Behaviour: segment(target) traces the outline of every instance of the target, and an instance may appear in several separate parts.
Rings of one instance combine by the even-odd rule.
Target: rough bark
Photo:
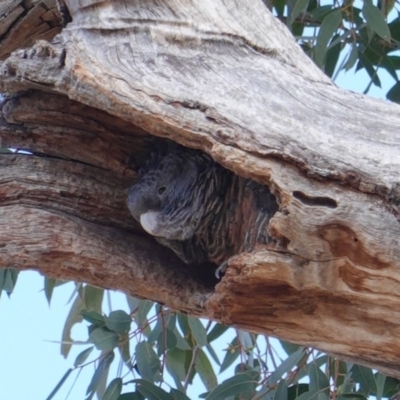
[[[49,158],[2,155],[0,195],[1,229],[0,267],[36,268],[51,276],[83,280],[104,287],[111,287],[164,303],[176,309],[311,346],[372,366],[400,377],[399,315],[400,311],[400,178],[400,119],[398,106],[338,89],[306,57],[283,26],[255,1],[189,0],[110,2],[69,0],[65,2],[72,20],[51,43],[39,41],[31,48],[14,52],[0,66],[0,91],[11,93],[32,90],[5,101],[0,129],[1,144],[48,154]],[[143,156],[143,140],[149,134],[173,139],[186,146],[201,149],[235,173],[269,185],[281,207],[270,223],[270,233],[276,240],[276,247],[262,248],[232,259],[225,277],[214,287],[210,276],[197,277],[193,268],[182,266],[173,256],[141,231],[124,208],[124,190],[136,179],[127,158]]]

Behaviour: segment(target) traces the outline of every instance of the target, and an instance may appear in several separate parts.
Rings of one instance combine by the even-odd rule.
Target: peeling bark
[[[76,279],[162,302],[172,308],[304,344],[369,365],[400,377],[399,314],[400,272],[400,138],[399,106],[337,89],[300,50],[284,27],[255,1],[145,1],[81,2],[70,0],[65,3],[72,20],[51,43],[41,40],[29,49],[16,50],[0,66],[0,90],[11,95],[4,103],[0,131],[0,144],[47,154],[50,158],[1,155],[0,196],[0,244],[0,267],[37,268],[49,276]],[[276,245],[232,258],[226,275],[214,289],[211,277],[196,277],[196,270],[183,264],[139,229],[123,205],[126,188],[137,178],[128,160],[145,156],[143,141],[150,135],[161,136],[209,153],[215,160],[241,176],[269,185],[279,202],[279,209],[268,226]]]

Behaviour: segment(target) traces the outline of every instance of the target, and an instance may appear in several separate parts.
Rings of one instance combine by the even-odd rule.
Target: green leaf
[[[342,48],[342,44],[339,42],[334,46],[329,48],[326,55],[325,64],[324,70],[327,76],[332,77],[335,71],[336,67]],[[332,41],[336,40],[339,36],[338,34],[333,37]]]
[[[177,347],[183,350],[190,350],[191,348],[191,347],[188,343],[182,336],[181,334],[175,326],[174,332],[177,342],[176,347]]]
[[[282,17],[284,14],[286,2],[285,0],[273,0],[273,6],[275,9],[276,13],[278,17]]]
[[[215,323],[215,324],[207,336],[207,342],[210,343],[221,336],[223,334],[229,329],[227,326],[217,323]]]
[[[5,269],[0,269],[0,296],[2,291],[3,290],[5,275]]]
[[[373,65],[370,61],[363,53],[359,53],[359,59],[361,64],[365,69],[369,76],[370,76],[371,80],[376,86],[381,87],[381,83],[376,71]]]
[[[391,36],[390,30],[382,12],[374,5],[371,0],[364,0],[363,4],[362,13],[367,23],[368,27],[372,30],[383,39],[388,42],[390,42]]]
[[[313,17],[316,20],[322,22],[326,15],[328,15],[332,10],[332,5],[331,4],[322,6],[316,8],[312,11],[310,13]]]
[[[5,268],[3,285],[2,289],[8,293],[8,295],[12,293],[15,287],[17,280],[19,272],[19,271],[13,268]]]
[[[195,369],[208,391],[210,391],[217,387],[218,383],[215,373],[211,364],[208,358],[202,349],[199,349],[195,365]]]
[[[104,296],[104,290],[90,285],[86,285],[84,288],[84,297],[85,309],[89,311],[95,311],[99,313],[101,312],[102,306],[103,294]]]
[[[152,383],[147,381],[144,379],[136,379],[133,381],[137,383],[137,388],[144,397],[149,400],[173,400],[173,399],[172,395],[168,393],[164,390],[158,387]]]
[[[74,324],[82,321],[81,312],[83,308],[83,303],[81,298],[78,293],[72,305],[70,310],[63,328],[62,337],[61,350],[61,354],[66,358],[70,350],[72,341],[71,334],[71,330]]]
[[[120,378],[116,378],[111,381],[106,390],[102,398],[102,400],[118,400],[120,393],[121,395],[122,387],[122,379]]]
[[[328,377],[327,377],[314,363],[310,365],[308,370],[309,374],[310,384],[309,383],[310,391],[314,391],[316,392],[329,394],[330,388]]]
[[[352,44],[352,48],[346,62],[344,66],[345,71],[352,69],[358,59],[358,48],[355,42]]]
[[[254,392],[254,382],[249,375],[244,373],[232,377],[226,380],[218,386],[211,392],[207,395],[206,400],[219,400],[228,398],[230,396],[247,396]]]
[[[141,326],[146,322],[147,322],[147,315],[154,305],[154,302],[147,300],[140,300],[138,307],[138,311],[137,315],[138,325]]]
[[[117,347],[118,341],[118,337],[115,332],[113,332],[104,327],[99,327],[93,330],[89,336],[89,341],[95,345],[98,350],[109,351]]]
[[[184,338],[188,338],[190,334],[190,328],[188,320],[188,316],[180,313],[177,313],[177,316],[178,324],[183,334]]]
[[[175,333],[170,329],[165,329],[162,333],[158,338],[157,344],[158,354],[161,355],[165,353],[165,351],[175,348],[177,344],[177,339]]]
[[[186,396],[186,394],[181,391],[175,389],[171,389],[170,393],[172,396],[174,400],[190,400],[190,398]]]
[[[399,63],[400,59],[400,57],[399,56],[389,56],[382,58],[382,60],[380,66],[386,70],[393,78],[396,82],[398,81],[397,74],[397,70],[400,69]]]
[[[236,336],[229,345],[227,350],[219,372],[221,373],[222,372],[231,366],[235,360],[239,357],[240,353],[238,345],[238,340]]]
[[[352,369],[351,368],[352,373],[352,377],[354,381],[360,384],[360,388],[363,393],[367,396],[370,394],[375,394],[377,390],[375,381],[373,373],[371,369],[363,366],[358,365],[354,365]]]
[[[291,355],[293,353],[297,351],[301,348],[302,350],[302,347],[296,344],[292,343],[282,340],[279,341],[284,351],[285,351],[287,355]]]
[[[80,313],[84,319],[97,327],[105,326],[105,320],[104,316],[99,313],[95,311],[88,311],[85,309]]]
[[[122,359],[125,363],[129,363],[131,358],[130,349],[130,347],[129,334],[125,334],[124,336],[120,337],[118,348],[120,352]]]
[[[303,384],[298,384],[290,386],[288,389],[288,399],[290,400],[294,399],[298,396],[306,392],[308,392],[309,388],[309,385],[307,384],[301,383]]]
[[[383,396],[386,397],[391,397],[398,393],[400,390],[400,380],[395,378],[390,377],[386,377],[384,391]]]
[[[49,305],[50,305],[54,287],[55,287],[56,281],[56,279],[45,277],[44,278],[44,288],[45,296],[47,300]]]
[[[319,395],[318,391],[309,391],[300,395],[295,399],[298,400],[319,400],[318,395],[319,397]],[[327,398],[326,400],[328,400]]]
[[[314,58],[317,65],[323,66],[323,62],[328,48],[328,44],[334,34],[338,29],[342,21],[342,15],[340,9],[335,9],[328,15],[324,19],[319,30],[317,38],[316,45],[314,49]]]
[[[291,25],[301,13],[304,13],[307,9],[310,0],[296,0],[292,11],[289,20],[289,24]]]
[[[277,383],[282,377],[286,373],[290,372],[302,359],[302,358],[306,356],[305,349],[300,347],[297,351],[293,353],[285,360],[278,366],[268,379],[267,383],[268,382],[271,386]]]
[[[388,92],[386,96],[387,99],[394,102],[399,103],[400,103],[400,82],[396,82]]]
[[[274,400],[288,400],[288,388],[287,383],[285,380],[281,380],[279,383],[275,393]]]
[[[119,333],[124,333],[129,331],[131,324],[132,320],[131,318],[125,311],[121,310],[115,310],[117,311],[112,311],[109,315],[109,316],[104,318],[107,328],[111,330],[112,331]]]
[[[206,346],[207,344],[207,334],[206,330],[201,322],[198,318],[188,317],[188,321],[190,328],[192,334],[196,342],[199,347]]]
[[[213,348],[209,343],[206,347],[206,348],[216,364],[219,366],[221,366],[221,364],[217,355]]]
[[[78,355],[75,360],[74,365],[75,368],[82,364],[86,361],[88,357],[91,353],[94,347],[93,346],[84,350],[80,353]]]
[[[87,394],[94,394],[104,375],[107,375],[108,373],[109,368],[111,364],[114,359],[114,352],[109,352],[102,358],[95,372],[87,389],[86,395]]]
[[[156,324],[149,334],[147,339],[149,343],[153,343],[156,342],[162,333],[163,331],[163,323],[161,318],[158,318]]]
[[[399,41],[400,41],[400,22],[399,15],[395,19],[394,18],[392,22],[388,24],[388,26],[390,30],[391,36],[394,40]]]
[[[63,376],[56,386],[50,394],[46,399],[47,400],[51,400],[64,383],[70,374],[73,370],[71,368],[67,370],[67,371]]]
[[[167,315],[166,322],[166,327],[171,330],[173,331],[175,329],[176,325],[177,317],[177,313],[173,312],[172,314],[171,312]]]
[[[141,377],[149,381],[150,382],[154,382],[156,374],[158,374],[160,370],[160,364],[159,359],[154,350],[152,346],[146,341],[142,341],[137,344],[135,350],[136,360],[138,369]]]
[[[383,395],[385,386],[386,376],[380,373],[376,373],[374,376],[376,384],[377,389],[376,396],[377,400],[382,400]]]
[[[129,295],[126,295],[126,298],[128,305],[130,313],[134,313],[138,311],[139,305],[142,300],[136,298]]]
[[[145,400],[144,396],[139,392],[131,392],[129,393],[125,393],[119,396],[118,399],[119,400]]]
[[[189,350],[182,350],[178,348],[173,349],[168,351],[166,355],[166,363],[167,367],[171,374],[175,373],[179,380],[183,382],[188,372],[189,367],[192,356],[192,350],[188,351]]]

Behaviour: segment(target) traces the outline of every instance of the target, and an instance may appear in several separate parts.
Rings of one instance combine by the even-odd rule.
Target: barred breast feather
[[[165,154],[150,157],[150,161],[141,172],[139,181],[130,189],[127,201],[128,208],[135,219],[140,222],[144,230],[155,237],[160,243],[170,248],[187,264],[200,264],[204,262],[212,262],[219,265],[235,254],[253,250],[257,244],[266,244],[271,240],[267,231],[269,221],[278,208],[276,200],[267,187],[250,180],[239,177],[212,160],[208,155],[199,151],[174,145]]]

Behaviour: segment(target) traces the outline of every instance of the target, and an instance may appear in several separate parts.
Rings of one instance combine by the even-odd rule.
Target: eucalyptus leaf
[[[101,289],[90,285],[86,285],[84,288],[84,297],[85,309],[89,311],[97,311],[95,312],[101,313],[103,297],[104,295],[104,289]]]
[[[74,365],[75,368],[79,366],[85,362],[93,350],[94,347],[93,346],[86,349],[79,353],[75,360]]]
[[[77,292],[76,297],[72,305],[64,325],[62,335],[61,354],[66,358],[70,350],[72,341],[71,334],[71,330],[74,324],[82,321],[82,315],[80,314],[83,308],[83,303],[81,298]]]
[[[301,346],[293,343],[282,340],[279,341],[286,354],[289,355],[290,355],[295,352],[302,348]]]
[[[216,388],[218,384],[217,378],[214,371],[212,366],[208,358],[202,349],[198,349],[197,357],[195,365],[195,369],[208,391],[210,391]]]
[[[198,318],[188,317],[188,321],[191,332],[196,342],[199,347],[206,346],[207,344],[207,334],[206,330],[201,322]]]
[[[322,372],[320,368],[313,363],[309,366],[308,374],[309,372],[310,386],[310,390],[312,391],[329,394],[330,389],[330,385],[328,377]]]
[[[238,396],[249,397],[254,391],[254,382],[249,375],[245,374],[240,374],[230,378],[226,380],[218,386],[211,392],[207,395],[206,400],[218,400],[225,399],[231,396]]]
[[[119,350],[123,361],[127,364],[130,362],[131,356],[130,351],[130,347],[129,334],[126,334],[121,337],[120,338],[119,342],[118,347]]]
[[[239,356],[240,354],[237,337],[235,337],[229,345],[227,350],[219,372],[221,373],[231,366]]]
[[[296,0],[295,4],[290,16],[289,20],[289,24],[293,24],[293,23],[300,14],[305,12],[306,11],[309,4],[310,0]]]
[[[353,43],[348,57],[346,62],[344,66],[345,71],[351,70],[350,69],[354,66],[358,59],[358,49],[356,44],[354,43]]]
[[[177,342],[176,347],[177,347],[183,350],[190,350],[191,348],[186,339],[182,337],[182,336],[178,329],[175,326],[174,332]]]
[[[171,389],[170,393],[172,396],[174,400],[191,400],[186,394],[181,391],[175,389]]]
[[[132,392],[121,394],[118,398],[118,400],[145,400],[145,398],[141,393],[137,391],[138,392]]]
[[[177,376],[179,377],[180,381],[184,381],[188,373],[190,362],[192,358],[192,350],[188,351],[189,350],[182,350],[178,348],[173,349],[168,351],[166,355],[166,364],[169,371],[174,371]]]
[[[111,364],[114,359],[114,352],[110,352],[104,355],[104,356],[99,363],[92,378],[87,390],[86,394],[90,396],[94,394],[104,375],[107,375],[108,373],[109,368]]]
[[[102,398],[102,400],[118,400],[122,390],[122,379],[120,378],[116,378],[111,381],[106,390]]]
[[[340,10],[336,9],[325,17],[320,27],[316,41],[316,45],[314,49],[314,59],[317,65],[322,66],[328,48],[328,44],[331,39],[338,29],[342,21],[342,15]]]
[[[304,393],[303,393],[297,397],[296,396],[296,400],[319,400],[318,398],[319,392],[317,391],[308,391]]]
[[[384,390],[386,378],[386,376],[380,373],[376,373],[374,376],[376,384],[377,389],[376,396],[377,400],[382,400],[383,394],[384,394]]]
[[[80,313],[85,320],[98,327],[104,326],[105,324],[105,320],[104,316],[99,313],[100,312],[92,311],[88,311],[85,309]]]
[[[368,27],[383,39],[389,42],[391,38],[390,30],[384,16],[380,10],[372,3],[372,0],[364,0],[363,3],[362,13],[368,25]]]
[[[363,393],[367,396],[371,394],[376,394],[377,390],[375,379],[373,373],[371,369],[363,366],[358,365],[354,365],[351,370],[352,372],[352,377],[354,381],[360,384],[360,388]]]
[[[50,305],[53,292],[54,288],[56,284],[56,279],[50,278],[49,278],[45,276],[44,279],[44,288],[45,296],[49,305]]]
[[[277,383],[282,377],[286,373],[290,372],[305,356],[305,349],[301,347],[293,353],[285,360],[280,364],[270,376],[267,381],[271,386]]]
[[[107,315],[104,319],[106,325],[109,330],[119,333],[125,333],[129,331],[131,324],[132,320],[131,318],[125,311],[121,310],[117,310],[111,312],[107,318]]]
[[[388,92],[386,96],[388,100],[398,103],[400,103],[400,82],[396,82]]]
[[[274,400],[288,400],[288,386],[286,381],[285,380],[281,380],[279,383],[275,393]]]
[[[95,345],[97,349],[104,351],[109,351],[113,349],[117,346],[118,341],[118,337],[115,332],[113,332],[104,327],[99,327],[93,330],[89,336],[89,341]]]
[[[161,355],[165,353],[168,350],[175,348],[177,345],[177,339],[175,334],[172,330],[168,328],[169,329],[164,329],[162,333],[158,338],[157,343],[158,354]]]
[[[141,377],[145,379],[150,382],[154,382],[157,374],[159,373],[160,367],[160,363],[159,359],[152,346],[146,341],[141,341],[136,346],[135,353],[137,365]]]
[[[144,379],[136,379],[135,381],[137,385],[137,388],[146,399],[151,400],[174,400],[173,396],[164,390],[150,382]]]
[[[217,323],[215,323],[213,327],[209,333],[207,335],[207,342],[210,343],[221,336],[222,335],[229,329],[227,326]]]
[[[47,400],[51,400],[61,387],[67,379],[70,374],[73,370],[74,369],[68,369],[66,373],[65,373],[61,379],[50,394],[46,399]]]

